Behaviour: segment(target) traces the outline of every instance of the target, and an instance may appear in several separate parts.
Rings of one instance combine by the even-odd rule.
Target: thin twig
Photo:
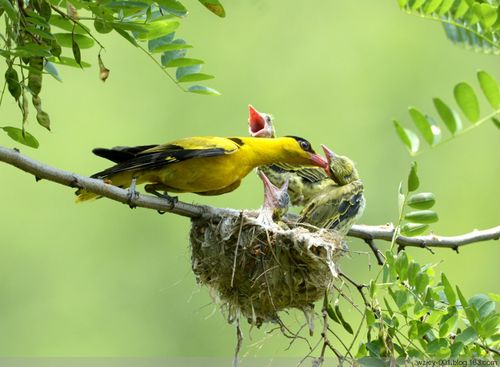
[[[364,241],[370,248],[374,254],[375,257],[377,261],[377,264],[381,266],[384,264],[384,258],[382,254],[378,248],[377,247],[373,239],[365,239]]]
[[[192,218],[225,216],[230,217],[236,217],[240,215],[239,210],[216,208],[210,206],[189,204],[179,201],[173,203],[169,200],[149,195],[137,195],[131,202],[128,190],[116,187],[99,180],[79,175],[50,166],[21,154],[18,150],[5,148],[0,146],[0,161],[4,162],[39,178],[44,179],[74,188],[81,188],[104,197],[126,204],[132,204],[139,207],[162,211]],[[410,237],[398,236],[395,241],[401,247],[439,248],[447,248],[455,250],[462,246],[483,241],[500,239],[500,225],[486,230],[476,230],[462,235],[449,237],[433,235]],[[375,226],[361,225],[354,225],[349,232],[348,236],[362,239],[391,241],[394,234],[394,227],[390,225]]]

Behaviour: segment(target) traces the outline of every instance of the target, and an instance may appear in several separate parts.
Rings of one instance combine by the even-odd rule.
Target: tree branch
[[[234,209],[216,208],[210,206],[190,204],[178,201],[174,202],[163,198],[143,194],[131,195],[129,191],[106,183],[100,180],[87,177],[55,168],[21,154],[18,150],[5,148],[0,146],[0,160],[21,170],[34,175],[37,180],[44,179],[74,188],[81,188],[116,201],[133,206],[157,210],[163,212],[167,212],[191,218],[231,216],[240,216],[240,211]],[[458,251],[458,248],[465,245],[488,240],[498,240],[500,236],[500,225],[486,230],[478,230],[458,236],[447,237],[434,235],[410,237],[401,236],[397,237],[396,242],[400,247],[443,248],[450,248]],[[380,226],[354,225],[347,235],[368,241],[377,240],[391,241],[394,231],[393,224]]]

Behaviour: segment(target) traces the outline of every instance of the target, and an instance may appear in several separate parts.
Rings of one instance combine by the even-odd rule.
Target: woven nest
[[[321,229],[298,227],[291,229],[284,229],[278,226],[264,227],[251,218],[244,216],[231,216],[222,218],[212,218],[208,220],[193,220],[190,235],[190,240],[192,251],[192,268],[199,283],[208,286],[218,300],[229,312],[228,319],[231,323],[241,314],[248,319],[249,323],[259,326],[264,322],[277,320],[279,311],[294,308],[306,311],[311,309],[311,304],[323,297],[337,275],[336,261],[346,249],[344,239],[333,232]]]

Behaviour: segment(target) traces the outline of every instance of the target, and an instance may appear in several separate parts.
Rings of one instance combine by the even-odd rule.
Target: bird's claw
[[[136,181],[137,181],[136,177],[134,177],[128,190],[127,199],[127,203],[132,210],[138,206],[135,203],[139,196],[139,194],[136,190]]]

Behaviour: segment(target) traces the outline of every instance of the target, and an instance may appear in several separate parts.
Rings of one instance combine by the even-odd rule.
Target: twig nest
[[[337,276],[336,261],[346,249],[346,244],[342,237],[333,232],[322,229],[298,227],[285,229],[277,225],[264,226],[253,218],[243,215],[227,217],[193,220],[190,235],[190,240],[192,251],[192,268],[199,283],[208,286],[229,313],[228,320],[232,322],[241,314],[247,318],[250,323],[259,326],[264,322],[277,320],[277,312],[291,308],[295,308],[305,311],[310,310],[311,304],[321,298]]]

